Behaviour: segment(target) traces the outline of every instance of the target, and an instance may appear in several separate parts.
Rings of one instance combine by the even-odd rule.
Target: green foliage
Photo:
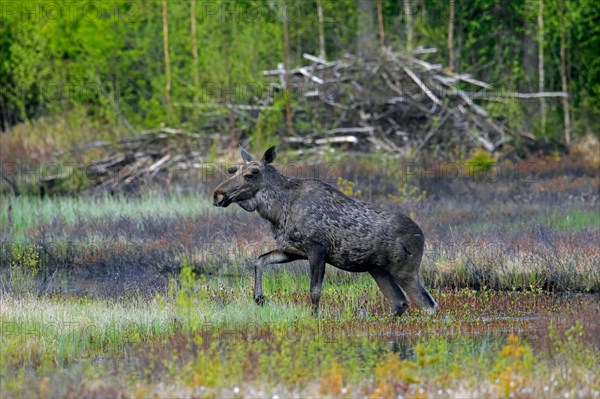
[[[469,172],[476,175],[484,173],[490,172],[496,164],[496,160],[493,155],[486,151],[482,149],[477,149],[473,154],[470,159],[465,162],[469,169]]]
[[[52,112],[61,112],[84,106],[93,118],[109,123],[120,123],[122,114],[132,123],[143,126],[156,126],[162,123],[175,123],[188,118],[188,113],[181,108],[166,108],[162,30],[161,3],[135,0],[106,6],[95,4],[100,10],[98,15],[87,15],[85,5],[80,3],[72,7],[71,15],[67,15],[67,4],[57,4],[66,13],[53,19],[45,17],[42,3],[36,4],[42,15],[37,21],[19,12],[6,12],[6,21],[1,26],[0,54],[4,62],[0,66],[0,81],[6,89],[2,93],[2,104],[7,103],[16,113],[12,120],[35,118],[40,116],[40,109]],[[270,18],[267,3],[238,3],[230,15],[226,12],[233,5],[225,0],[209,3],[198,2],[196,13],[200,77],[199,88],[189,84],[193,71],[190,31],[190,2],[168,2],[169,34],[169,46],[173,74],[172,97],[180,102],[192,101],[195,96],[202,102],[245,102],[248,98],[239,98],[262,69],[271,68],[281,57],[281,23]],[[257,11],[262,17],[258,23],[250,17]]]
[[[520,389],[523,385],[526,378],[529,377],[535,365],[535,359],[530,347],[526,344],[514,334],[510,334],[507,340],[507,343],[497,355],[495,361],[494,367],[490,375],[491,379],[495,382],[497,391],[504,397],[514,396],[513,391]]]
[[[388,193],[388,198],[397,203],[410,202],[419,202],[425,200],[427,197],[427,192],[419,187],[414,181],[417,176],[416,174],[409,173],[407,169],[394,170],[392,166],[392,172],[387,173],[391,178],[400,180],[401,182],[397,194]]]
[[[252,149],[256,151],[263,151],[264,149],[277,144],[279,134],[285,131],[284,119],[285,101],[284,97],[275,101],[272,108],[266,110],[261,113],[258,120],[253,129],[252,136],[253,138]]]
[[[568,230],[580,230],[588,228],[593,229],[600,229],[600,214],[593,212],[579,212],[565,213],[561,211],[552,215],[545,222],[559,229]]]
[[[598,353],[588,350],[585,345],[584,330],[583,324],[577,319],[574,325],[564,331],[564,334],[560,334],[552,323],[548,324],[549,338],[553,343],[552,354],[556,362],[564,362],[566,367],[577,365],[586,368],[592,368],[598,360]]]
[[[488,104],[487,108],[491,116],[505,121],[508,127],[514,131],[527,131],[527,133],[531,133],[531,128],[524,125],[526,116],[525,113],[526,111],[521,100],[511,98],[504,102],[494,103]],[[548,132],[555,132],[560,131],[560,123],[557,129],[553,129],[549,123],[547,127]]]
[[[337,184],[337,186],[340,191],[346,195],[350,197],[357,197],[357,198],[361,197],[362,192],[361,190],[357,190],[354,188],[355,184],[354,182],[345,179],[341,177],[338,177]]]
[[[192,333],[200,326],[202,322],[200,309],[207,307],[209,298],[205,275],[197,278],[192,265],[186,260],[182,260],[180,267],[180,271],[177,280],[171,278],[168,285],[167,299],[159,295],[158,302],[164,309],[172,305],[176,313],[186,320],[186,326]]]
[[[11,249],[11,263],[10,268],[9,285],[14,292],[21,293],[30,292],[37,284],[35,278],[39,271],[39,261],[41,248],[34,244],[15,244]]]
[[[303,62],[302,53],[318,54],[317,0],[293,2],[245,1],[233,2],[226,0],[197,2],[195,13],[199,54],[197,68],[193,60],[189,1],[168,2],[169,50],[172,75],[172,105],[168,106],[166,99],[161,2],[133,0],[113,4],[56,2],[51,5],[11,3],[6,5],[0,25],[0,100],[3,111],[0,122],[5,127],[46,116],[74,114],[79,121],[87,121],[100,130],[125,131],[126,120],[136,128],[185,123],[201,129],[211,110],[180,106],[185,103],[247,103],[258,92],[267,90],[260,71],[274,68],[283,58],[283,18],[287,13],[289,21],[291,65]],[[457,5],[454,23],[456,69],[492,83],[496,90],[534,91],[537,86],[537,1],[510,1],[500,4],[493,0],[470,0]],[[590,124],[600,113],[600,77],[598,8],[593,0],[564,0],[564,18],[568,73],[573,93],[571,101],[575,118],[575,128],[580,131],[595,130]],[[324,15],[325,46],[328,60],[356,51],[357,37],[363,33],[358,22],[359,4],[356,0],[320,0]],[[433,61],[447,63],[448,2],[425,0],[412,3],[415,43],[438,48],[438,53],[427,56]],[[557,3],[545,1],[545,18],[546,88],[550,91],[560,90],[558,47],[560,42]],[[397,48],[405,48],[405,18],[402,1],[382,0],[382,12],[387,44]],[[509,101],[508,105],[494,105],[514,129],[529,130],[539,115],[537,102]],[[258,141],[272,141],[283,126],[279,109],[261,118],[258,128],[248,126],[245,131],[258,137]],[[561,116],[560,104],[548,101],[548,117]],[[548,121],[548,134],[556,134],[561,124]],[[298,132],[310,132],[315,127],[298,125]],[[197,71],[199,83],[193,81]]]
[[[398,190],[398,194],[388,194],[388,198],[395,202],[401,203],[409,201],[413,202],[417,202],[425,200],[427,196],[427,192],[414,185],[410,184],[410,179],[404,179],[401,185]]]

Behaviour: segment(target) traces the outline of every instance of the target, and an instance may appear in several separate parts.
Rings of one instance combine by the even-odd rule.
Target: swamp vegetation
[[[503,180],[455,179],[442,190],[425,192],[427,179],[412,179],[409,187],[391,192],[380,182],[397,178],[380,163],[367,181],[354,171],[376,167],[368,162],[345,161],[336,170],[347,178],[337,180],[339,189],[408,213],[422,226],[428,240],[421,275],[442,309],[433,318],[413,306],[399,320],[390,316],[389,305],[369,275],[352,274],[327,267],[320,318],[311,317],[307,263],[301,262],[271,267],[264,274],[265,306],[257,306],[252,299],[252,259],[273,246],[267,225],[254,215],[236,209],[225,214],[209,204],[210,183],[192,192],[92,199],[56,197],[42,200],[25,197],[12,198],[2,211],[2,264],[0,388],[2,397],[100,397],[246,396],[425,397],[598,397],[600,290],[600,222],[597,211],[598,180],[593,168],[562,160],[563,178],[543,171],[554,168],[552,161],[537,163],[536,179],[525,187]]]

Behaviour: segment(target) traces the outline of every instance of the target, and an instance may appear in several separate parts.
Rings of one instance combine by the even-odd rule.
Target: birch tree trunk
[[[562,92],[568,92],[568,88],[566,71],[565,60],[564,20],[563,9],[563,0],[558,0],[559,18],[560,42],[560,64],[561,86]],[[564,140],[567,147],[570,145],[571,137],[571,130],[570,113],[568,101],[568,97],[563,97],[562,101],[564,118]]]
[[[288,21],[287,8],[285,8],[285,12],[283,16],[284,54],[284,68],[285,70],[284,79],[285,107],[286,133],[288,137],[291,137],[293,133],[292,126],[292,118],[291,101],[289,89],[289,38]]]
[[[539,87],[539,92],[545,92],[544,83],[545,78],[544,57],[544,21],[543,17],[544,9],[544,0],[539,0],[538,19],[538,65]],[[546,129],[546,101],[544,97],[540,97],[540,105],[541,125],[541,129],[542,135],[545,135]]]
[[[455,0],[450,0],[449,18],[448,23],[448,33],[447,40],[448,44],[449,60],[449,70],[452,71],[454,70],[454,64],[455,60],[454,53],[453,36],[454,30],[455,8]]]
[[[166,91],[166,98],[167,106],[170,106],[171,102],[171,74],[169,53],[168,30],[167,5],[167,0],[162,0],[162,13],[163,33],[164,55],[165,63],[166,85],[165,87]]]
[[[568,93],[569,99],[574,99],[573,85],[573,81],[571,73],[572,73],[571,54],[571,45],[572,41],[571,36],[571,31],[569,28],[566,33],[566,76],[568,84],[569,89]],[[570,107],[570,120],[575,125],[575,106]]]
[[[323,10],[321,1],[317,0],[317,13],[318,19],[319,41],[319,58],[326,59],[325,41],[324,30],[324,25]]]
[[[192,49],[193,63],[193,73],[194,91],[195,89],[194,98],[194,103],[198,102],[198,97],[197,93],[199,88],[199,77],[198,54],[197,40],[196,25],[196,15],[195,11],[196,7],[196,0],[191,0],[191,11],[190,15],[191,29]]]
[[[404,0],[404,10],[406,17],[406,27],[405,25],[406,33],[406,45],[407,53],[411,53],[413,46],[413,26],[412,17],[411,0]]]

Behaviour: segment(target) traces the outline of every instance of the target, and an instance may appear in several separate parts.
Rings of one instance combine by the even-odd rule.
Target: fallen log
[[[496,98],[516,98],[521,99],[544,98],[568,98],[568,92],[534,92],[530,93],[510,92],[481,92],[479,93],[471,93],[472,98],[476,99],[489,100],[493,100]]]

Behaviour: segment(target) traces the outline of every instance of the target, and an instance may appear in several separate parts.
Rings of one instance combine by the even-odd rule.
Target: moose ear
[[[268,164],[272,163],[275,159],[277,154],[276,146],[273,146],[268,149],[265,152],[263,159],[264,164]]]
[[[253,160],[252,154],[248,153],[241,145],[239,146],[242,159],[246,162],[249,162]]]

